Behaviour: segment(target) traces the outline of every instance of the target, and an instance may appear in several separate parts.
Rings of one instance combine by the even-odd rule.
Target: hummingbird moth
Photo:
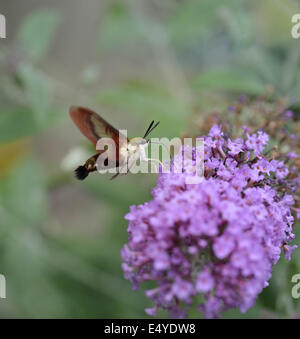
[[[96,146],[101,138],[108,138],[112,139],[116,146],[116,151],[112,156],[116,158],[111,160],[109,152],[104,164],[106,169],[109,168],[115,168],[119,170],[111,179],[116,178],[121,173],[126,174],[139,158],[142,161],[151,161],[161,163],[159,160],[155,159],[147,158],[146,153],[146,149],[151,141],[145,138],[158,126],[160,122],[157,122],[154,126],[154,121],[152,121],[143,137],[137,137],[129,139],[122,134],[115,128],[107,122],[99,115],[88,108],[72,106],[69,111],[71,118],[83,135],[87,138]],[[87,160],[84,165],[79,166],[75,170],[75,175],[77,179],[82,180],[86,178],[90,173],[103,168],[98,168],[97,159],[106,150],[98,150],[98,152]],[[112,167],[109,166],[111,162]]]

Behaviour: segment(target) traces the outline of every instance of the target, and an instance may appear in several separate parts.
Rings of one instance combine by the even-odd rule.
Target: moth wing
[[[117,148],[122,146],[122,144],[125,144],[127,139],[123,134],[121,140],[119,140],[119,131],[101,117],[97,113],[87,108],[74,106],[70,108],[69,113],[71,118],[83,135],[84,135],[96,146],[98,139],[105,137],[112,138],[116,144]]]

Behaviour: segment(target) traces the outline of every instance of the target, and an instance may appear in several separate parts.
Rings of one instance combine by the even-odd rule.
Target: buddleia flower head
[[[154,288],[146,291],[146,295],[154,305],[145,311],[154,316],[159,308],[167,310],[171,317],[182,318],[187,316],[187,312],[193,303],[198,302],[198,310],[209,318],[217,317],[225,310],[238,307],[242,313],[254,305],[256,298],[267,285],[272,273],[272,266],[277,263],[282,251],[289,261],[293,250],[298,246],[289,244],[294,238],[293,230],[294,216],[291,211],[294,201],[291,191],[296,180],[290,178],[290,173],[284,161],[274,159],[264,153],[269,141],[269,135],[261,130],[251,134],[246,127],[239,138],[231,138],[223,132],[220,125],[214,125],[204,139],[204,179],[201,183],[193,185],[186,184],[186,178],[194,174],[185,169],[180,173],[160,173],[156,186],[152,192],[153,200],[131,208],[127,215],[129,240],[122,250],[123,269],[126,277],[137,289],[143,282],[151,281],[155,284]],[[172,163],[180,162],[185,151],[185,147],[173,158]],[[196,161],[197,151],[194,147],[192,161]]]

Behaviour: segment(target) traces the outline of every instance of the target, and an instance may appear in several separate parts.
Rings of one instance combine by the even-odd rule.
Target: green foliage
[[[24,87],[25,96],[28,104],[31,108],[35,118],[36,123],[40,126],[45,125],[45,120],[50,112],[50,102],[51,98],[50,85],[49,83],[42,74],[29,65],[23,65],[21,67],[19,73],[20,80],[21,80]]]
[[[143,41],[143,35],[136,21],[130,11],[124,3],[120,1],[116,1],[108,9],[105,17],[100,26],[100,40],[101,48],[109,49],[116,48],[120,48],[120,46],[127,47]]]
[[[20,223],[24,225],[29,224],[35,224],[41,221],[45,215],[46,205],[45,194],[41,171],[38,164],[31,160],[14,169],[12,173],[3,181],[0,182],[1,203],[6,213],[14,218],[18,219]],[[33,177],[32,173],[36,173]]]
[[[143,129],[148,122],[148,121],[155,120],[161,121],[160,129],[160,134],[166,137],[175,137],[179,135],[181,128],[188,113],[188,108],[179,99],[172,96],[166,88],[147,83],[137,82],[128,82],[119,87],[113,88],[102,92],[99,96],[99,100],[101,104],[111,108],[125,109],[134,118],[138,118],[144,125]]]
[[[42,9],[33,12],[29,14],[21,24],[19,28],[18,39],[21,46],[25,53],[30,59],[34,61],[38,61],[45,57],[49,49],[54,38],[55,33],[58,24],[60,20],[60,16],[58,11],[51,9]]]
[[[2,106],[0,112],[0,142],[8,142],[33,135],[47,128],[59,115],[52,105],[53,95],[53,84],[50,77],[44,73],[34,65],[37,61],[41,61],[46,55],[51,45],[60,16],[58,12],[53,10],[40,10],[32,13],[24,19],[19,28],[17,40],[20,48],[24,51],[24,56],[22,60],[13,65],[13,69],[9,74],[4,73],[0,88],[7,100],[8,104]],[[0,69],[5,69],[10,58],[18,60],[18,56],[2,53],[0,63]]]
[[[221,69],[215,68],[203,72],[194,80],[194,84],[195,88],[205,90],[209,90],[216,89],[227,92],[238,93],[246,93],[256,95],[263,93],[266,89],[266,87],[262,80],[252,72],[248,71],[245,69],[239,69],[236,67],[230,67]]]
[[[200,2],[196,0],[192,0],[190,1],[182,1],[170,17],[167,24],[168,32],[173,42],[178,46],[187,47],[191,45],[195,46],[197,44],[207,36],[211,36],[220,30],[222,14],[228,11],[234,11],[235,15],[237,10],[242,14],[240,10],[245,2],[245,1],[230,0],[225,2],[218,0],[204,0]],[[233,25],[238,25],[239,22],[231,22],[231,26],[234,30],[234,34],[240,34],[244,31],[239,28],[239,33]],[[247,18],[243,25],[247,24]]]
[[[35,120],[32,111],[29,110],[25,108],[24,109],[20,109],[13,111],[0,111],[0,143],[11,141],[31,135],[35,133],[37,129],[36,130]]]

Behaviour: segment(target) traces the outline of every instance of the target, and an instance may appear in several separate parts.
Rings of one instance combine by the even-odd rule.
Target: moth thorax
[[[131,139],[130,140],[128,144],[128,150],[133,152],[138,150],[140,146],[145,145],[147,144],[147,140],[144,139],[140,137],[136,137]]]
[[[129,140],[129,144],[132,145],[138,146],[144,144],[148,143],[146,142],[148,141],[141,137],[134,137],[136,138],[132,138]]]

